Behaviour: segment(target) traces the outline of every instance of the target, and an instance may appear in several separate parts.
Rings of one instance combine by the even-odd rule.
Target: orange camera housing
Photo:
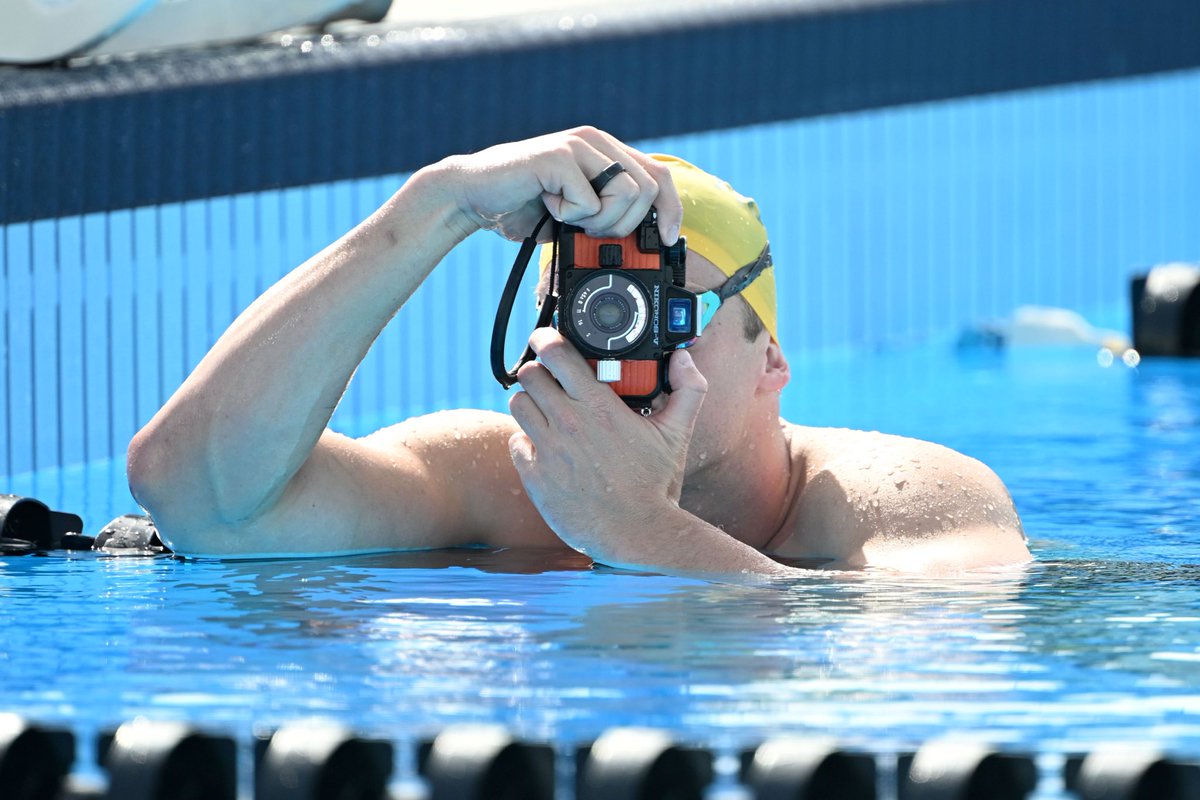
[[[697,312],[696,295],[684,290],[686,247],[684,239],[669,247],[660,245],[656,215],[652,210],[634,232],[623,238],[592,238],[576,227],[563,224],[558,238],[556,286],[558,299],[556,327],[581,351],[600,379],[609,383],[629,406],[646,408],[659,393],[669,390],[667,371],[670,354],[678,345],[694,337]]]

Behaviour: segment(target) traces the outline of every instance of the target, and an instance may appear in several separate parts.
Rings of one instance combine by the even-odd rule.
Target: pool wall
[[[869,13],[825,13],[821,57],[838,66],[835,42],[845,43],[846,60],[823,87],[811,77],[792,88],[794,116],[752,84],[741,116],[730,116],[728,87],[709,96],[709,116],[720,129],[700,130],[704,110],[681,112],[679,124],[607,124],[643,148],[674,152],[720,175],[760,201],[779,271],[782,341],[794,359],[950,339],[965,325],[1032,303],[1069,307],[1100,323],[1123,326],[1127,277],[1157,262],[1200,259],[1200,150],[1193,133],[1200,97],[1197,44],[1183,35],[1138,44],[1141,28],[1120,39],[1121,19],[1104,17],[1104,48],[1078,43],[1042,71],[1005,60],[978,67],[961,43],[940,84],[924,64],[912,39],[889,70],[850,70],[848,65],[872,63],[870,45],[894,41]],[[389,118],[411,137],[426,121],[414,112],[375,120],[374,140],[363,142],[361,115],[327,97],[333,78],[316,73],[306,89],[322,114],[350,113],[357,138],[351,148],[314,123],[312,149],[358,154],[296,179],[287,159],[274,159],[249,176],[237,153],[262,146],[264,137],[199,139],[183,124],[190,104],[221,102],[192,93],[185,76],[156,95],[158,117],[143,117],[136,79],[114,94],[111,63],[76,66],[72,91],[42,104],[56,111],[28,131],[19,127],[37,92],[0,94],[0,163],[5,166],[0,207],[0,315],[0,474],[11,477],[44,469],[122,457],[131,436],[177,387],[233,318],[270,283],[351,227],[402,184],[407,170],[453,143],[467,148],[588,119],[585,109],[522,116],[491,106],[477,86],[472,142],[432,135],[446,126],[444,103],[431,97],[428,143],[388,162],[386,126]],[[503,409],[507,398],[490,376],[486,355],[494,307],[517,245],[479,234],[453,253],[391,324],[360,368],[333,425],[354,432],[453,405]],[[97,130],[128,151],[92,153],[85,126],[59,129],[50,124],[88,106],[88,69],[107,75]],[[270,70],[237,91],[256,93],[264,110],[259,130],[301,97],[271,94]],[[880,4],[905,7],[890,22],[954,42],[954,30],[921,27],[923,8],[958,4]],[[155,179],[97,171],[94,164],[144,163]],[[364,62],[349,67],[369,86],[388,79],[386,69]],[[421,52],[411,58],[430,75],[445,67],[446,54]],[[751,18],[721,28],[728,45],[747,37]],[[1186,30],[1198,15],[1189,3],[1168,4]],[[1055,38],[1037,27],[1028,47],[1054,48]],[[189,169],[191,149],[169,150],[172,134],[201,149]],[[972,27],[986,26],[991,3],[979,3]],[[661,36],[662,22],[620,39]],[[56,157],[37,160],[39,131]],[[500,65],[525,57],[497,51],[487,56]],[[152,136],[135,122],[158,119]],[[390,164],[399,170],[360,176]],[[548,58],[532,45],[527,58]],[[1160,62],[1142,63],[1143,49]],[[44,78],[60,90],[63,77]],[[80,139],[64,151],[63,137]]]

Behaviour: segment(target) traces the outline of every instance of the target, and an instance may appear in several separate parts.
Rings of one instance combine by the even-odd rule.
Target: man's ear
[[[774,340],[770,340],[767,345],[763,359],[763,370],[758,381],[757,390],[761,392],[779,392],[790,382],[790,366],[781,348]]]

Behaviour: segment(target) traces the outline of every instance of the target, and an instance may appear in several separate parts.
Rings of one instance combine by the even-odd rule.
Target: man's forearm
[[[604,543],[582,549],[596,561],[609,566],[650,571],[709,580],[733,579],[740,582],[746,579],[783,577],[795,574],[795,570],[779,563],[755,549],[680,508],[672,508],[642,523],[612,523],[620,528],[618,535],[602,532],[597,538]]]
[[[130,476],[140,500],[187,504],[178,514],[202,513],[223,522],[244,521],[278,495],[297,472],[317,442],[356,367],[387,322],[441,260],[472,229],[441,179],[443,168],[436,165],[416,173],[396,195],[367,220],[278,282],[240,315],[175,394],[130,445]]]

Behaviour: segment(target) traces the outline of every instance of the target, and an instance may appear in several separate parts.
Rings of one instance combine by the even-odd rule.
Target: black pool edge
[[[104,211],[409,171],[449,154],[585,123],[636,140],[988,93],[1200,67],[1200,2],[1182,0],[878,0],[874,2],[754,3],[684,18],[651,11],[598,11],[591,23],[562,31],[548,18],[517,24],[478,24],[427,35],[418,30],[342,36],[332,46],[268,43],[97,60],[68,67],[0,68],[0,224]]]

